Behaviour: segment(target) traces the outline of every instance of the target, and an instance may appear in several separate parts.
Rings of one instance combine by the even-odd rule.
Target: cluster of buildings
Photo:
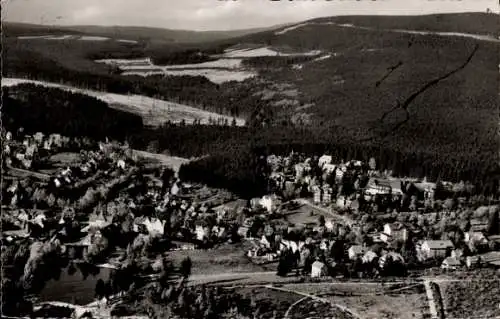
[[[375,213],[394,212],[408,214],[415,212],[418,218],[407,222],[385,222],[382,229],[366,233],[355,230],[362,229],[364,225],[353,225],[349,232],[356,234],[364,240],[351,241],[357,235],[352,235],[350,241],[344,242],[343,251],[349,262],[359,259],[360,264],[371,264],[375,258],[382,270],[386,259],[405,264],[405,257],[413,256],[419,262],[423,264],[433,261],[440,263],[444,269],[454,269],[461,265],[470,266],[482,253],[485,257],[478,259],[491,266],[496,266],[495,255],[500,254],[497,235],[488,233],[488,221],[483,218],[470,218],[468,227],[459,232],[459,238],[447,239],[447,233],[431,237],[427,231],[440,221],[438,216],[454,213],[444,203],[446,199],[473,192],[471,184],[442,182],[438,184],[423,180],[391,177],[389,173],[377,171],[374,162],[349,161],[338,164],[334,163],[332,156],[308,157],[292,153],[289,157],[270,155],[267,160],[272,172],[270,176],[271,184],[270,191],[291,198],[303,197],[311,198],[314,204],[337,210],[349,211],[355,215]],[[327,221],[320,231],[319,226],[313,228],[316,234],[327,231],[320,236],[314,236],[307,245],[299,240],[290,245],[279,236],[271,237],[265,234],[255,247],[246,254],[253,258],[257,257],[269,261],[277,261],[287,249],[300,254],[307,248],[326,253],[341,238],[346,238],[337,232],[332,236],[332,224]],[[316,255],[311,275],[318,274],[322,264],[328,268],[328,254],[321,253]],[[371,250],[372,244],[384,249]],[[380,214],[369,215],[377,220]],[[443,207],[433,204],[439,200]],[[461,197],[459,203],[464,203]],[[275,242],[278,237],[279,243]]]
[[[38,132],[33,135],[22,134],[22,129],[15,138],[11,132],[4,132],[3,136],[4,142],[2,151],[6,165],[8,166],[26,169],[31,169],[33,166],[33,162],[41,155],[49,154],[65,148],[70,144],[70,138],[61,136],[60,134],[54,134],[46,135],[40,132]]]
[[[314,203],[327,206],[334,205],[340,209],[360,210],[361,202],[364,206],[377,204],[377,210],[390,208],[400,211],[416,211],[420,208],[434,202],[439,187],[440,195],[447,194],[453,196],[467,192],[472,193],[473,185],[461,183],[452,183],[443,181],[438,184],[424,180],[392,177],[390,172],[382,172],[376,169],[374,160],[367,163],[358,160],[335,162],[331,155],[323,155],[319,157],[307,157],[293,153],[288,156],[268,156],[267,160],[272,172],[270,176],[271,192],[283,194],[289,197],[311,197]]]

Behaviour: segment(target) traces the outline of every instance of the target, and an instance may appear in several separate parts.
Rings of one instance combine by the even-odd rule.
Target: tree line
[[[122,139],[129,134],[140,131],[143,126],[141,117],[122,111],[112,109],[104,102],[89,96],[59,89],[49,88],[32,84],[21,84],[13,88],[6,87],[2,88],[4,99],[2,117],[4,127],[8,130],[16,130],[20,127],[24,128],[26,132],[34,133],[39,131],[47,133],[58,133],[68,136],[85,136],[100,139],[107,136]]]

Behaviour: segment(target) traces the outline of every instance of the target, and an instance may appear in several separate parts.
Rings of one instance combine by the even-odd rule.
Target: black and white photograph
[[[500,5],[498,0],[1,0],[1,8],[1,273],[1,318],[274,319],[500,319]]]

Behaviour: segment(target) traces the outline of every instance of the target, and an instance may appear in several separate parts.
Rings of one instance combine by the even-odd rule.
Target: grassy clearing
[[[152,98],[139,95],[131,95],[101,92],[90,90],[80,89],[75,87],[62,85],[43,81],[33,81],[24,79],[12,78],[2,78],[2,86],[15,86],[24,83],[30,83],[46,87],[55,88],[87,95],[98,99],[109,104],[110,107],[119,110],[141,116],[146,125],[158,126],[163,124],[168,121],[175,123],[183,121],[187,123],[191,123],[195,120],[199,120],[203,124],[209,123],[209,119],[221,119],[226,121],[231,125],[233,118],[231,117],[203,110],[182,104]],[[244,119],[236,119],[236,125],[241,126],[245,125]]]
[[[49,159],[50,163],[56,166],[65,166],[72,165],[81,161],[80,155],[79,153],[69,152],[62,152],[64,153],[59,153],[51,156]]]
[[[225,244],[217,248],[210,250],[173,251],[169,253],[169,257],[174,264],[180,264],[181,261],[188,256],[192,261],[192,275],[235,273],[248,272],[256,272],[263,271],[262,267],[253,264],[244,254],[246,250],[246,243],[242,243],[240,244]]]
[[[335,303],[346,307],[357,313],[366,319],[380,319],[384,318],[397,319],[425,318],[428,312],[428,305],[424,294],[410,293],[411,294],[399,293],[401,294],[368,295],[347,297],[349,296],[322,296]]]
[[[323,214],[321,214],[312,208],[305,205],[303,205],[298,208],[294,210],[288,211],[282,214],[283,215],[283,219],[287,221],[296,225],[305,225],[311,223],[317,223],[319,218]],[[314,213],[311,215],[311,211]]]

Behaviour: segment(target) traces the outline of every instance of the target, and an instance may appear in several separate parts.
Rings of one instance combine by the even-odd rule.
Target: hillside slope
[[[3,22],[3,30],[7,36],[31,36],[51,34],[82,34],[120,39],[124,39],[173,43],[194,43],[207,42],[237,37],[253,33],[265,31],[279,27],[280,26],[273,27],[222,31],[196,31],[134,26],[104,26],[82,25],[72,26],[50,25],[42,25],[8,22]]]
[[[91,46],[75,43],[80,41],[7,40],[5,71],[8,77],[27,77],[117,93],[141,94],[178,102],[233,116],[242,116],[251,126],[294,126],[310,132],[301,135],[319,137],[317,143],[335,145],[340,142],[377,148],[391,149],[409,158],[414,165],[425,158],[431,158],[437,169],[446,162],[459,170],[482,166],[494,168],[498,165],[498,64],[499,41],[496,36],[498,15],[484,14],[452,14],[443,15],[394,17],[335,17],[316,19],[239,37],[196,44],[191,43],[187,47],[193,55],[204,54],[207,59],[241,61],[240,68],[258,75],[240,82],[213,83],[203,76],[129,76],[107,66],[93,61],[96,52],[107,52],[114,57],[150,57],[153,51],[164,53],[166,62],[183,57],[186,46],[180,44],[151,47],[142,43],[132,44],[105,42]],[[297,142],[287,136],[283,144]],[[280,143],[277,138],[272,143]]]

